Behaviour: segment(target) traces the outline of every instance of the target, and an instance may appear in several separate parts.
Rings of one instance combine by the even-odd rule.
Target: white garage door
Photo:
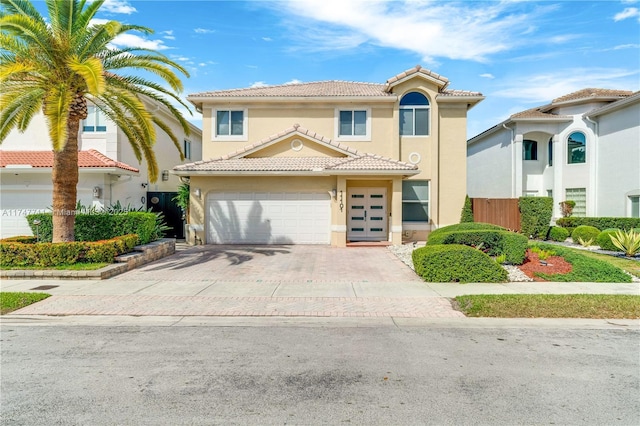
[[[210,194],[207,199],[207,243],[214,244],[330,244],[330,197],[328,193],[257,193],[230,192]]]

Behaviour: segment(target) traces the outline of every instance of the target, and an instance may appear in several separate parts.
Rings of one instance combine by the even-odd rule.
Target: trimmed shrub
[[[76,215],[74,228],[76,241],[101,241],[128,234],[137,234],[140,239],[140,244],[146,244],[155,239],[156,222],[157,216],[154,212],[133,212],[115,214],[105,213],[80,213]],[[52,213],[40,213],[27,216],[27,220],[34,234],[38,233],[40,242],[52,242]],[[41,221],[37,228],[33,223],[36,219]]]
[[[0,242],[15,242],[25,244],[32,244],[37,242],[37,237],[35,236],[13,236],[15,237],[10,237],[0,240]]]
[[[470,223],[474,222],[474,220],[471,200],[468,195],[465,198],[465,200],[461,215],[460,223]]]
[[[565,228],[554,226],[553,225],[550,229],[548,234],[548,238],[552,240],[552,241],[563,242],[568,238],[570,234],[568,230]]]
[[[81,261],[92,263],[103,262],[113,263],[115,255],[123,254],[132,251],[138,240],[137,235],[131,234],[103,241],[93,242],[38,243],[0,242],[0,266],[33,266],[48,267],[63,264],[71,264]]]
[[[600,233],[600,230],[592,226],[583,225],[576,227],[574,231],[572,232],[571,237],[575,243],[578,243],[580,238],[581,240],[586,241],[592,240],[592,242],[595,242],[597,238]]]
[[[506,231],[506,228],[496,225],[486,223],[476,222],[471,222],[469,223],[463,223],[451,225],[436,229],[429,234],[428,239],[437,238],[437,236],[443,233],[446,233],[458,231],[479,230],[489,230],[489,229]]]
[[[550,224],[553,213],[553,199],[550,197],[519,197],[519,208],[521,215],[521,233],[528,237],[545,238]]]
[[[582,225],[586,225],[595,227],[602,231],[606,229],[614,229],[628,230],[634,228],[640,228],[640,218],[600,217],[602,218],[594,217],[568,217],[566,218],[559,218],[556,222],[558,226],[569,228],[574,228]]]
[[[615,234],[618,229],[611,228],[603,230],[596,238],[596,243],[602,250],[615,251],[621,251],[621,249],[614,245],[611,240],[611,236]]]
[[[416,273],[428,282],[458,282],[462,283],[475,282],[506,282],[508,276],[506,271],[485,253],[464,245],[450,244],[452,245],[437,245],[421,247],[413,251],[412,257]]]
[[[491,256],[497,256],[503,254],[506,256],[506,261],[513,264],[522,264],[525,258],[528,239],[523,235],[504,230],[486,229],[481,229],[477,230],[464,230],[449,232],[440,232],[434,236],[430,236],[427,242],[428,246],[443,244],[447,245],[452,244],[459,244],[473,247],[481,250]]]
[[[566,274],[549,274],[537,273],[535,274],[549,281],[566,282],[617,282],[622,283],[631,282],[631,276],[627,274],[619,268],[607,262],[601,260],[586,256],[579,251],[581,250],[566,248],[561,246],[539,243],[534,243],[530,247],[538,247],[543,250],[554,251],[558,256],[562,256],[566,261],[572,265],[572,271]]]

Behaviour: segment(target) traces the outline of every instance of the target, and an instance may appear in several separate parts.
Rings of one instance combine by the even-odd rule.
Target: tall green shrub
[[[474,220],[471,200],[468,195],[465,198],[465,200],[461,215],[460,223],[469,223],[474,222]]]
[[[528,237],[545,238],[550,224],[553,213],[553,199],[550,197],[519,197],[519,207],[521,215],[521,233]]]
[[[479,248],[489,255],[493,256],[506,255],[506,261],[513,264],[522,264],[525,258],[528,239],[523,235],[504,230],[486,229],[479,229],[477,230],[464,230],[449,232],[443,232],[430,237],[427,243],[428,246],[443,244],[447,245],[452,244],[457,244]]]
[[[567,228],[575,228],[581,225],[586,225],[595,227],[602,231],[606,229],[615,229],[628,230],[640,227],[640,218],[616,217],[568,217],[564,218],[560,218],[556,221],[557,225]]]
[[[451,245],[437,245],[421,247],[413,251],[412,258],[416,272],[420,276],[427,282],[458,282],[462,283],[475,282],[507,282],[507,272],[485,253],[467,246],[453,244]]]

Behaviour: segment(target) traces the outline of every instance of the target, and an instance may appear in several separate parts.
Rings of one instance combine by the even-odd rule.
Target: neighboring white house
[[[162,105],[154,102],[148,109],[154,114],[160,114],[181,142],[186,158],[183,162],[174,144],[162,130],[156,128],[157,138],[154,149],[160,172],[157,183],[149,183],[146,162],[138,162],[125,135],[94,106],[89,106],[89,115],[81,124],[79,139],[79,167],[78,200],[83,206],[101,208],[120,202],[121,206],[144,207],[153,207],[163,211],[167,206],[159,205],[171,199],[180,184],[179,178],[168,171],[177,165],[202,159],[202,131],[190,124],[190,135],[186,135],[177,121]],[[16,235],[32,235],[26,220],[26,215],[38,211],[45,211],[52,206],[52,188],[51,175],[53,160],[52,150],[44,115],[35,116],[25,133],[12,130],[0,147],[0,237],[4,238]],[[177,232],[182,233],[181,225]],[[153,205],[154,200],[159,206]]]
[[[554,200],[554,217],[560,217],[559,202],[566,200],[576,201],[574,216],[627,217],[640,217],[640,92],[588,88],[555,99],[549,104],[520,112],[469,140],[467,146],[468,177],[467,184],[469,196],[473,198],[515,198],[523,196],[552,196]]]

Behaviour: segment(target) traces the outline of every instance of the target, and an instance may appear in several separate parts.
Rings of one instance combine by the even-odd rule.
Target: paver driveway
[[[179,251],[173,255],[116,277],[118,281],[160,280],[165,281],[185,281],[266,282],[270,281],[291,282],[422,282],[413,272],[385,247],[358,247],[340,248],[316,245],[264,246],[209,245],[190,247]]]

